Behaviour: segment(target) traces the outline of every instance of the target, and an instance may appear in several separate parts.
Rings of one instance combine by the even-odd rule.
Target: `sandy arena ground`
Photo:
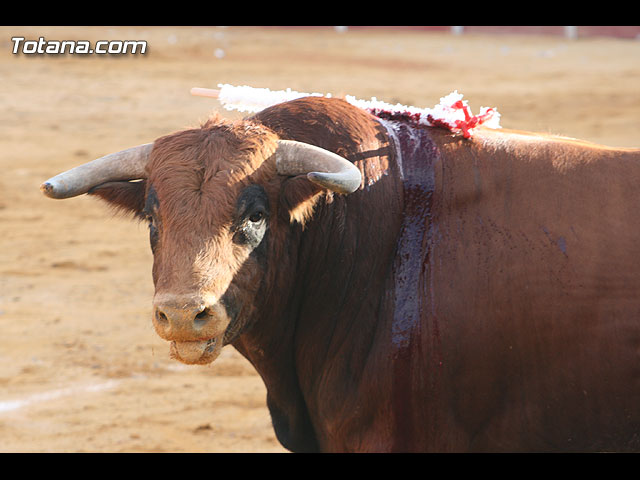
[[[39,191],[40,183],[54,174],[107,153],[152,140],[167,133],[198,124],[215,109],[234,119],[241,114],[223,111],[217,101],[189,96],[192,86],[216,87],[217,82],[353,96],[430,107],[454,89],[464,94],[475,114],[481,106],[496,106],[502,114],[503,127],[550,132],[617,146],[640,146],[640,42],[631,40],[508,36],[454,36],[439,33],[317,29],[270,29],[227,27],[0,27],[0,331],[0,452],[283,452],[273,433],[265,403],[266,391],[255,371],[229,346],[213,366],[185,366],[168,358],[168,345],[154,333],[151,323],[151,256],[146,225],[115,216],[100,201],[85,197],[64,201],[47,200]],[[31,40],[147,40],[146,55],[12,55],[14,35]]]

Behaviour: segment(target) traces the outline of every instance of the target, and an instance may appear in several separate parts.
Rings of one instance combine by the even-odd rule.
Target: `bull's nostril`
[[[203,310],[198,313],[195,317],[194,321],[195,325],[200,326],[208,322],[209,316],[210,316],[208,308],[203,308]]]
[[[166,314],[159,310],[157,310],[156,313],[156,318],[159,323],[163,325],[167,325],[169,323]]]

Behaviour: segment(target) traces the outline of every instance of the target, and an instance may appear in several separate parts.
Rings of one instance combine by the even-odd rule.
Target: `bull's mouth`
[[[197,364],[202,365],[210,363],[218,357],[223,346],[222,335],[218,337],[199,341],[172,341],[170,345],[170,357],[186,364]]]

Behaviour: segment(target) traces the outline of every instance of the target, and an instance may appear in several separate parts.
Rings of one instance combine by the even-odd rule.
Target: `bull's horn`
[[[153,143],[149,143],[130,148],[119,152],[110,154],[74,168],[53,177],[42,184],[40,188],[43,193],[51,198],[62,199],[76,196],[86,193],[93,187],[109,181],[116,181],[140,179],[146,177],[145,168],[149,155],[153,147]]]
[[[311,181],[323,187],[342,194],[351,194],[361,186],[361,174],[359,169],[352,163],[340,156],[327,150],[307,143],[285,140],[279,140],[276,152],[276,164],[277,172],[282,175],[299,175],[306,174]]]

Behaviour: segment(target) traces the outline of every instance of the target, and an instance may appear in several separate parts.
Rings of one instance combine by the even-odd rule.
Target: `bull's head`
[[[306,175],[307,198],[329,191],[345,194],[355,191],[361,184],[360,170],[347,160],[329,151],[310,144],[279,139],[270,129],[247,121],[232,124],[214,120],[198,129],[187,130],[161,138],[152,143],[108,155],[60,174],[45,182],[41,188],[47,196],[60,199],[88,193],[96,195],[149,221],[151,247],[154,255],[153,274],[155,293],[153,303],[153,324],[160,337],[171,342],[171,355],[185,363],[208,363],[216,358],[224,344],[231,342],[250,320],[256,295],[264,270],[265,237],[277,229],[276,224],[285,214],[293,218],[294,200],[281,198],[287,195],[285,178]]]

